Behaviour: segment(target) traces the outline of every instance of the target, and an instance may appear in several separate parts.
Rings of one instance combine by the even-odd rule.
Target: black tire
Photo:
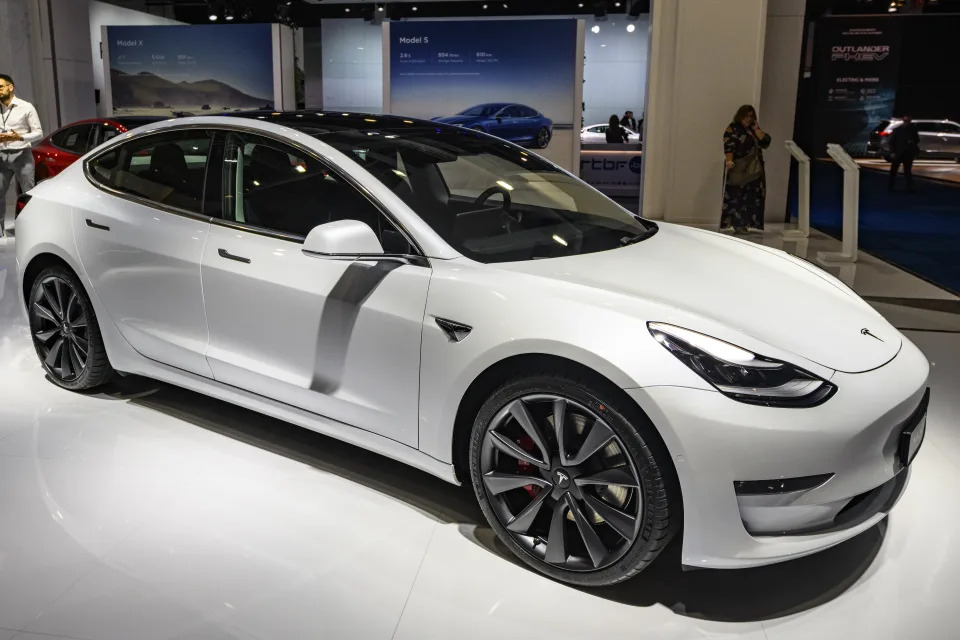
[[[682,524],[682,500],[668,454],[650,422],[638,408],[601,383],[566,374],[544,373],[509,380],[490,395],[479,411],[473,426],[469,455],[472,484],[483,513],[502,542],[527,565],[559,581],[584,586],[607,586],[632,578],[653,562]],[[562,401],[571,412],[560,424],[574,424],[575,412],[593,413],[616,435],[600,448],[591,460],[608,457],[611,445],[616,444],[618,465],[613,469],[601,469],[602,474],[625,470],[634,473],[637,488],[627,489],[633,496],[616,508],[633,512],[632,541],[604,519],[594,507],[602,492],[594,481],[599,477],[595,468],[590,478],[557,462],[578,457],[590,439],[587,429],[580,432],[580,448],[576,456],[563,449],[573,446],[570,429],[550,471],[534,468],[532,478],[548,496],[533,492],[532,485],[508,490],[488,485],[495,473],[500,478],[518,478],[521,471],[483,470],[495,457],[499,464],[510,464],[515,455],[505,455],[502,446],[494,442],[495,453],[490,454],[490,443],[507,434],[497,430],[497,439],[487,436],[496,425],[504,425],[502,416],[523,399],[522,404]],[[520,490],[530,494],[529,503],[543,502],[529,531],[511,534],[506,525],[514,526],[530,505],[517,507],[511,517],[503,517],[506,502],[520,500],[520,506],[527,498]],[[618,548],[608,551],[603,562],[594,561],[583,525],[611,540],[620,540]],[[550,562],[550,538],[558,531],[560,553],[553,553],[555,562]],[[541,428],[539,434],[557,446],[556,432]],[[533,420],[546,427],[557,425],[557,412],[551,421]],[[570,472],[565,486],[556,469]],[[587,505],[591,506],[574,515],[573,505]],[[576,483],[581,498],[568,497]],[[542,414],[546,409],[533,407],[528,415]],[[577,535],[580,540],[581,559],[576,558]],[[546,476],[554,479],[549,489],[544,486]],[[533,452],[533,456],[542,459],[546,456]],[[562,494],[548,509],[558,492]],[[522,446],[519,439],[513,443]]]
[[[94,308],[82,284],[73,272],[60,265],[47,268],[36,277],[31,285],[28,307],[31,334],[38,357],[49,377],[60,387],[75,391],[94,389],[108,383],[114,375],[114,371],[108,359]],[[65,367],[58,355],[50,355],[60,340],[60,354],[67,352],[73,344],[73,352],[66,355],[68,361]],[[67,316],[66,328],[62,321],[52,320],[49,314],[51,310],[56,318]],[[48,314],[43,314],[37,303],[44,299],[49,303],[42,305]],[[44,288],[54,297],[45,297]],[[83,353],[82,345],[86,346],[85,357],[80,357]],[[59,305],[60,309],[52,309]]]
[[[542,127],[538,132],[534,140],[534,146],[541,149],[546,148],[549,144],[551,137],[549,130],[545,127]]]

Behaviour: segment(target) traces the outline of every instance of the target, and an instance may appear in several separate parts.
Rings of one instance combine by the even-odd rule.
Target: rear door
[[[219,163],[219,145],[211,132],[199,128],[140,136],[103,152],[88,161],[87,176],[98,187],[78,194],[73,225],[81,260],[94,288],[121,333],[134,349],[148,358],[200,375],[212,376],[205,355],[208,339],[199,265],[209,233],[209,215],[219,215],[220,198],[204,203],[208,164]]]
[[[941,122],[940,127],[939,136],[941,145],[942,153],[952,158],[960,159],[960,125],[953,122]]]
[[[937,157],[943,154],[943,144],[939,136],[939,123],[931,121],[916,122],[916,124],[919,134],[920,156],[925,157]]]

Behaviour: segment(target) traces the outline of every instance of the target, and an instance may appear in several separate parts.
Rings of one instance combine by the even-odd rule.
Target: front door
[[[431,270],[427,267],[383,262],[360,263],[310,256],[302,252],[303,239],[315,225],[347,218],[360,219],[382,235],[396,230],[370,201],[313,156],[277,141],[252,134],[229,133],[227,139],[223,169],[224,222],[213,224],[202,262],[202,279],[211,338],[207,357],[216,380],[417,447],[420,341]]]
[[[204,182],[213,139],[211,133],[200,129],[138,137],[90,160],[89,175],[104,191],[81,191],[75,204],[74,231],[82,264],[96,292],[125,339],[143,356],[200,375],[211,376],[205,357],[207,334],[200,275],[200,261],[210,226],[204,214]]]

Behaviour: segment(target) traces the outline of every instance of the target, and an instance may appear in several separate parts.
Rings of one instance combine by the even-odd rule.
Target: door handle
[[[218,251],[219,256],[223,258],[247,264],[251,264],[251,259],[231,254],[227,250],[220,248]]]
[[[105,225],[101,225],[94,222],[90,219],[86,219],[86,223],[89,227],[100,230],[106,231],[110,231],[110,227]]]

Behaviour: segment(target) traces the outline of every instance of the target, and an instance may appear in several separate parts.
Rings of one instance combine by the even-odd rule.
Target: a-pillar
[[[720,219],[724,170],[722,136],[738,107],[744,104],[754,104],[759,111],[767,14],[767,0],[653,0],[651,12],[651,43],[648,94],[644,132],[642,214],[652,219],[716,228]],[[759,112],[761,126],[765,116]]]

